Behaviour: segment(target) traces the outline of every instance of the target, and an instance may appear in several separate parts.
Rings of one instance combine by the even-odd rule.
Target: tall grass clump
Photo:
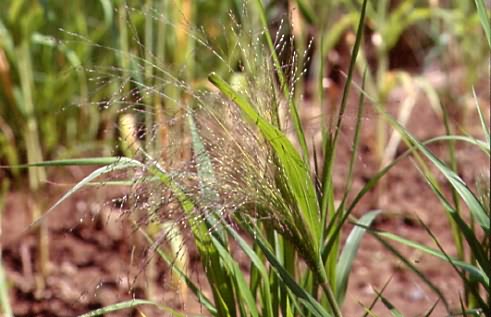
[[[151,8],[174,8],[166,1],[146,1],[143,13],[121,2],[117,7],[117,23],[122,29],[118,35],[118,49],[107,48],[91,41],[92,46],[116,53],[117,67],[90,68],[96,79],[110,77],[117,90],[104,104],[117,119],[119,138],[119,156],[29,162],[28,167],[80,165],[99,166],[78,183],[47,211],[47,214],[81,188],[101,182],[110,187],[112,177],[119,177],[115,184],[128,186],[129,219],[146,242],[141,264],[149,265],[158,258],[167,263],[182,291],[192,293],[209,316],[341,316],[352,266],[364,235],[369,232],[421,277],[443,302],[449,314],[454,313],[437,287],[387,241],[392,240],[444,259],[458,271],[469,291],[469,300],[462,303],[462,311],[473,313],[489,308],[486,291],[489,287],[489,245],[481,238],[489,236],[489,213],[485,209],[486,189],[479,197],[458,177],[454,171],[428,150],[425,144],[440,141],[464,141],[480,147],[489,155],[489,144],[469,137],[450,135],[425,142],[418,141],[396,120],[387,114],[379,98],[374,102],[382,117],[407,144],[407,151],[399,158],[386,163],[357,193],[352,188],[366,95],[372,95],[371,84],[381,82],[372,76],[366,64],[358,61],[367,14],[375,14],[367,0],[352,15],[350,22],[356,21],[349,65],[337,113],[334,118],[323,117],[321,145],[310,142],[299,115],[305,86],[304,77],[312,56],[322,60],[326,54],[324,45],[310,46],[306,40],[300,54],[295,48],[297,29],[284,22],[271,34],[263,1],[257,0],[235,7],[224,37],[220,38],[225,57],[191,24],[200,5],[184,0],[175,2],[178,9],[166,16]],[[468,262],[454,258],[443,250],[432,249],[393,234],[373,230],[370,225],[381,211],[369,210],[358,219],[352,214],[360,201],[399,161],[412,154],[423,175],[463,237],[472,255]],[[341,131],[356,69],[363,72],[350,158],[346,164],[348,173],[338,202],[333,181]],[[471,213],[471,217],[480,229],[474,231],[443,193],[428,166],[428,161],[441,172]],[[87,313],[85,317],[143,305],[153,305],[177,317],[183,314],[153,299],[149,291],[145,298],[122,302]],[[204,289],[189,273],[186,256],[189,246],[197,250],[206,282]],[[306,22],[326,26],[314,19],[309,6],[303,1],[296,1]],[[245,271],[232,255],[236,248],[247,256],[248,266]],[[380,291],[371,306],[379,300],[395,315],[401,315]],[[318,87],[323,87],[324,72],[321,68],[316,77]],[[343,243],[342,234],[350,223],[354,225]],[[132,34],[138,48],[133,50],[129,43]],[[213,61],[211,69],[201,63],[204,59]],[[482,120],[488,143],[490,134]],[[366,314],[374,314],[369,307]]]
[[[159,127],[158,112],[144,106],[145,122],[153,122],[140,133],[136,124],[132,124],[122,141],[127,143],[124,157],[55,161],[37,166],[77,164],[105,165],[93,172],[68,192],[54,207],[82,187],[115,170],[136,170],[138,177],[132,185],[134,194],[127,197],[142,209],[135,221],[158,254],[170,264],[175,264],[179,257],[162,251],[159,246],[160,242],[173,240],[185,227],[191,232],[213,297],[207,298],[180,266],[172,265],[174,271],[212,316],[260,316],[295,315],[342,316],[341,308],[345,295],[351,266],[365,228],[353,228],[347,245],[341,245],[341,230],[357,202],[347,203],[347,193],[340,207],[335,204],[332,177],[337,142],[361,40],[366,1],[360,12],[356,40],[336,129],[325,132],[321,156],[312,158],[321,167],[313,173],[310,168],[311,156],[298,112],[299,96],[293,93],[296,83],[302,80],[305,64],[298,60],[308,61],[308,51],[300,55],[294,51],[288,65],[280,61],[291,40],[280,29],[274,38],[269,32],[264,8],[260,0],[243,7],[259,14],[262,27],[250,30],[241,25],[248,15],[235,17],[234,30],[229,39],[233,43],[231,55],[235,57],[224,73],[230,83],[216,73],[209,74],[209,80],[215,87],[197,89],[148,60],[142,59],[122,47],[122,61],[135,65],[133,74],[123,73],[122,98],[111,102],[126,104],[130,96],[135,96],[134,102],[124,109],[138,109],[153,95],[179,109],[171,120],[181,120],[193,155],[189,161],[170,164],[159,157],[168,147],[156,152],[146,148],[171,121]],[[239,264],[231,255],[231,239],[235,242],[251,261],[248,274],[240,270]],[[137,74],[145,69],[146,63],[152,63],[154,84],[149,84],[138,80]],[[162,224],[170,221],[177,230],[167,229],[150,235],[145,224],[155,223]],[[377,213],[371,211],[359,221],[368,227]],[[291,122],[295,132],[294,144],[284,132]],[[232,223],[241,228],[250,238],[248,243]],[[165,93],[167,89],[179,89],[179,95]],[[150,141],[144,142],[138,140],[146,133]],[[186,146],[185,138],[177,140],[182,148]],[[363,100],[361,96],[359,116],[362,116]],[[354,153],[351,161],[355,161],[357,140],[355,140]],[[169,23],[177,32],[181,25]],[[194,37],[196,44],[207,43]],[[361,128],[359,119],[356,129]],[[304,266],[297,265],[300,259]]]

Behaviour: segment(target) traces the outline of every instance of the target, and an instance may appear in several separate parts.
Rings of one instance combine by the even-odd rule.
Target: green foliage
[[[159,256],[212,316],[342,316],[342,306],[347,293],[350,273],[364,235],[369,232],[421,278],[446,303],[445,297],[432,281],[399,253],[388,241],[405,245],[448,262],[460,275],[467,291],[463,310],[489,309],[489,280],[489,244],[481,238],[490,234],[489,187],[478,194],[457,175],[455,156],[449,165],[430,151],[426,144],[434,142],[466,142],[478,147],[489,156],[489,130],[479,107],[478,111],[486,140],[452,135],[445,109],[443,115],[448,135],[421,143],[405,127],[419,91],[425,92],[435,110],[440,105],[437,93],[423,78],[389,68],[389,54],[409,29],[439,21],[449,24],[457,39],[479,19],[489,42],[490,32],[484,2],[476,0],[477,13],[467,21],[461,18],[467,7],[459,1],[454,8],[434,8],[415,1],[402,1],[392,8],[389,1],[289,1],[289,5],[299,7],[299,25],[280,27],[274,38],[269,27],[278,3],[257,0],[245,3],[238,1],[185,1],[147,0],[140,10],[140,1],[72,1],[68,4],[50,1],[24,1],[0,3],[0,146],[0,160],[16,168],[29,168],[33,191],[45,180],[44,168],[87,165],[99,167],[66,192],[34,225],[43,224],[48,214],[80,189],[125,170],[131,180],[113,184],[143,187],[154,195],[169,195],[193,238],[211,291],[210,299],[187,272],[185,260],[180,263],[176,245],[166,250],[160,243],[182,244],[183,221],[138,227],[140,232]],[[388,171],[409,155],[413,155],[422,174],[450,219],[460,256],[449,256],[428,228],[439,249],[423,245],[392,233],[375,231],[369,227],[381,211],[369,211],[357,220],[351,215],[363,197],[379,184]],[[323,106],[327,57],[346,32],[356,33],[337,115],[329,119],[322,109],[322,148],[311,151],[299,113],[309,82],[304,79],[304,67],[313,60],[314,100]],[[355,194],[351,187],[362,126],[365,96],[369,96],[379,112],[378,145],[382,168]],[[341,130],[356,70],[364,71],[351,155],[341,201],[335,201],[334,175]],[[117,133],[113,127],[105,137],[100,135],[101,127],[117,126],[122,157],[104,156],[93,158],[43,161],[44,157],[57,157],[61,145],[80,151],[79,143],[102,143],[107,153]],[[99,309],[81,316],[96,316],[141,305],[154,305],[178,317],[182,314],[152,301],[136,299]],[[387,98],[397,85],[403,86],[409,95],[396,119],[386,113]],[[454,200],[449,201],[425,162],[432,164],[452,187]],[[237,245],[251,263],[247,272],[232,255],[232,245]],[[381,291],[376,296],[395,317],[403,315]],[[402,139],[410,149],[396,160],[386,147],[395,150]],[[313,46],[307,49],[308,35],[298,31],[308,27],[317,35]],[[9,314],[7,291],[2,287],[0,297],[5,313]],[[149,203],[143,217],[154,220],[157,207]],[[372,49],[362,40],[366,28],[373,32]],[[343,244],[340,236],[350,221],[354,226]],[[88,82],[92,74],[109,81],[103,85]],[[377,68],[369,63],[367,54],[374,49]],[[177,164],[191,151],[188,168]],[[295,137],[291,139],[284,127],[291,121]],[[470,224],[458,205],[462,203],[469,210]],[[292,45],[292,56],[283,55],[286,46]],[[26,165],[18,165],[19,157],[28,156]],[[318,19],[314,11],[327,15],[331,19]],[[294,48],[307,50],[302,56]],[[384,135],[390,126],[391,139]],[[296,33],[299,38],[283,40]],[[231,10],[233,18],[226,18]]]

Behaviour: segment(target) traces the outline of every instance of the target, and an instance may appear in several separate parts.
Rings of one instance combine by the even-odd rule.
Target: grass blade
[[[117,158],[102,158],[96,165],[102,164],[100,162],[109,162],[111,163],[98,169],[94,171],[79,182],[68,191],[39,218],[32,223],[30,227],[35,226],[42,222],[45,217],[63,202],[70,197],[79,190],[84,187],[90,183],[94,180],[101,176],[112,172],[118,170],[137,167],[141,168],[145,166],[140,162],[129,158],[122,157]],[[46,164],[51,164],[56,161],[41,163],[28,164],[28,166],[49,166]],[[92,164],[88,164],[89,162],[98,161],[94,160],[89,159],[86,161],[87,165],[94,165]],[[70,161],[78,161],[76,160],[67,160]]]
[[[423,317],[429,317],[431,316],[439,301],[437,300],[428,310],[424,315]]]
[[[259,317],[259,314],[256,307],[256,303],[248,286],[243,273],[240,269],[237,262],[233,259],[229,251],[214,237],[212,237],[214,244],[217,249],[218,253],[223,261],[222,261],[229,271],[232,276],[232,280],[234,281],[238,291],[238,297],[240,294],[240,298],[237,302],[239,307],[247,307],[249,312],[248,316]]]
[[[424,144],[420,142],[393,118],[385,112],[381,112],[396,130],[397,129],[409,145],[417,147],[420,152],[423,153],[444,176],[455,189],[459,195],[463,200],[481,227],[482,227],[486,234],[490,234],[490,219],[481,203],[478,199],[461,178],[429,150]]]
[[[273,317],[273,310],[271,304],[272,304],[271,293],[268,291],[270,288],[269,278],[267,270],[265,266],[259,257],[256,253],[247,243],[231,226],[226,226],[227,230],[238,243],[240,247],[248,257],[251,261],[252,264],[256,267],[262,278],[262,281],[266,290],[267,290],[264,294],[264,303],[266,310],[266,317]]]
[[[127,301],[111,305],[98,309],[92,311],[82,315],[77,316],[80,317],[90,317],[101,316],[108,313],[122,310],[132,308],[143,305],[145,305],[160,306],[155,303],[151,301],[138,299],[135,299]],[[181,314],[173,314],[176,316],[184,316]]]
[[[380,298],[380,295],[383,294],[383,293],[391,281],[393,279],[390,276],[384,284],[382,288],[378,293],[377,291],[377,296],[373,299],[369,306],[367,307],[360,303],[364,309],[365,311],[365,315],[364,313],[363,317],[367,317],[371,312]]]
[[[376,292],[378,297],[380,297],[381,300],[385,307],[391,312],[392,316],[397,317],[404,317],[404,316],[388,299],[379,292],[376,289],[375,292]]]
[[[12,317],[14,316],[12,310],[8,294],[8,285],[3,265],[3,261],[1,261],[1,256],[0,258],[0,307],[2,308],[2,312],[5,317]]]
[[[468,272],[473,279],[477,280],[482,283],[484,287],[489,288],[489,278],[483,271],[476,267],[472,265],[452,257],[447,256],[439,251],[419,243],[399,236],[388,232],[378,232],[375,234],[382,238],[390,239],[391,240],[397,242],[415,249],[427,254],[434,256],[445,261],[451,260],[454,265]]]
[[[488,146],[488,148],[491,147],[491,139],[489,126],[486,123],[486,121],[482,113],[478,100],[475,90],[474,88],[473,90],[473,97],[475,101],[476,109],[478,113],[482,128],[483,133],[484,132],[486,139],[487,142],[486,143]],[[489,156],[489,151],[488,154]]]
[[[362,216],[358,223],[364,226],[355,226],[349,235],[338,261],[336,271],[336,294],[338,303],[342,303],[346,294],[349,276],[351,272],[352,265],[358,251],[362,239],[366,231],[366,227],[369,227],[372,222],[380,213],[380,211],[372,211]]]
[[[385,240],[379,234],[375,232],[369,231],[377,240],[383,244],[385,248],[386,248],[402,262],[424,282],[428,285],[428,286],[442,301],[447,309],[449,309],[448,303],[440,289],[431,281],[428,278],[425,274],[424,274],[415,266],[403,255],[395,248]]]
[[[475,0],[476,7],[479,15],[480,21],[486,36],[486,38],[491,49],[491,30],[490,19],[488,13],[488,11],[485,5],[484,0]]]
[[[248,228],[252,236],[255,236],[255,240],[260,248],[264,253],[266,257],[270,263],[272,267],[279,277],[292,292],[301,300],[303,304],[308,306],[314,315],[320,317],[326,317],[330,315],[318,302],[299,285],[296,282],[289,274],[275,256],[267,245],[264,238],[259,236],[258,233],[254,234],[254,230],[252,228]]]

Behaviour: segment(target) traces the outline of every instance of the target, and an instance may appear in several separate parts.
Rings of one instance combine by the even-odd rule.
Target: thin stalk
[[[297,140],[298,140],[302,150],[302,157],[305,162],[309,163],[309,153],[303,129],[298,111],[298,108],[295,102],[294,97],[290,95],[289,86],[283,72],[281,63],[275,49],[273,41],[269,32],[267,19],[262,0],[254,0],[259,14],[260,20],[268,47],[269,47],[281,89],[288,102],[289,109],[295,129]]]
[[[19,106],[23,108],[26,118],[26,126],[23,132],[23,137],[25,141],[27,152],[27,158],[28,164],[36,162],[42,162],[43,158],[40,141],[39,142],[38,124],[34,112],[33,93],[32,89],[33,85],[32,66],[29,41],[24,39],[19,49],[19,74],[22,94],[24,104]],[[45,280],[48,274],[49,250],[49,246],[48,225],[46,220],[41,222],[40,226],[37,233],[38,237],[38,260],[37,262],[40,275],[38,275],[38,290],[44,289],[45,285]],[[40,197],[39,192],[41,185],[46,182],[46,173],[44,167],[36,168],[28,168],[29,180],[29,187],[35,197]],[[32,201],[33,219],[39,219],[41,216],[42,204],[36,199]]]
[[[158,149],[164,148],[168,148],[168,128],[165,124],[165,116],[163,110],[163,102],[162,98],[160,94],[155,94],[154,106],[155,118],[157,124],[158,130],[156,130],[155,142],[154,146]],[[167,56],[166,53],[166,37],[167,31],[166,22],[161,17],[158,21],[157,33],[156,42],[156,63],[159,65],[165,65]],[[159,8],[160,12],[167,12],[167,0],[161,0],[159,3]],[[161,153],[159,158],[163,161],[167,161],[167,151],[163,151],[163,153]]]
[[[319,279],[320,283],[319,283],[323,291],[332,310],[333,315],[336,317],[341,317],[343,316],[334,294],[329,283],[328,278],[325,272],[322,267],[322,263],[318,266],[317,272],[318,270],[317,275]]]
[[[153,58],[154,44],[154,22],[150,15],[154,5],[153,0],[146,0],[144,7],[145,20],[144,27],[144,44],[145,42],[144,58],[148,62],[144,64],[144,85],[151,87],[153,84],[153,70],[154,68],[150,62]],[[145,151],[153,156],[155,155],[155,150],[159,148],[154,143],[154,136],[153,97],[146,93],[144,98],[145,108]],[[145,268],[146,274],[150,279],[154,279],[157,275],[157,263],[154,257],[151,258]],[[155,288],[151,282],[145,289],[145,291],[147,298],[153,298],[155,293]],[[150,226],[147,226],[146,231],[150,230]]]
[[[458,226],[453,219],[449,216],[449,221],[451,226],[451,230],[454,241],[456,245],[457,255],[460,260],[465,261],[465,256],[463,242],[463,238]],[[457,173],[457,164],[455,148],[455,143],[453,140],[449,140],[448,145],[448,150],[450,158],[450,165],[453,171]],[[451,130],[448,116],[448,112],[446,108],[442,105],[443,120],[446,132],[447,135],[451,135]],[[460,210],[460,205],[458,195],[454,187],[451,188],[452,197],[455,207],[455,209],[458,213]]]
[[[145,97],[145,123],[146,133],[145,137],[146,151],[153,154],[154,147],[152,143],[153,137],[153,110],[152,99],[153,99],[150,95],[146,94]],[[145,50],[144,54],[145,60],[150,61],[153,59],[153,50],[154,52],[153,43],[154,26],[153,19],[149,16],[145,16]],[[146,86],[152,86],[153,82],[153,67],[151,63],[145,63],[144,68],[144,80]],[[144,10],[145,14],[150,14],[153,7],[153,0],[146,0]]]
[[[329,200],[332,196],[332,183],[333,165],[335,157],[337,143],[342,124],[352,82],[353,73],[356,66],[357,58],[360,51],[362,35],[362,29],[364,25],[367,4],[367,0],[365,0],[360,13],[360,17],[357,29],[356,38],[352,51],[352,55],[344,88],[338,115],[333,136],[329,135],[329,139],[325,139],[325,146],[324,150],[325,160],[322,183],[323,187],[323,191],[321,207],[321,214],[325,214],[330,204]]]
[[[302,73],[304,69],[299,69],[299,72],[294,70],[298,67],[302,67],[305,63],[305,59],[308,58],[306,50],[306,35],[304,23],[300,16],[300,12],[297,1],[290,0],[288,1],[289,9],[292,15],[291,17],[292,23],[292,31],[294,38],[294,51],[299,52],[294,55],[293,65],[291,65],[292,71],[290,72],[291,80],[290,89],[291,87],[290,96],[295,100],[299,100],[296,98],[304,95],[305,84],[304,80],[296,80],[297,73]]]
[[[12,309],[10,303],[8,292],[8,284],[6,281],[6,275],[3,266],[2,254],[3,246],[0,240],[0,306],[2,309],[3,314],[7,317],[13,317]],[[2,233],[3,224],[2,224],[4,208],[5,206],[6,195],[8,192],[10,185],[9,178],[3,180],[0,184],[0,236],[3,236]]]
[[[380,108],[385,110],[385,104],[387,100],[387,93],[385,87],[385,78],[388,68],[388,55],[386,44],[383,40],[376,49],[377,57],[377,67],[375,73],[377,102]],[[376,157],[380,164],[383,164],[382,160],[383,160],[385,145],[387,141],[387,126],[383,117],[384,116],[379,116],[376,125],[376,140],[375,149]],[[388,27],[387,17],[389,1],[385,0],[380,0],[377,5],[375,17],[375,21],[377,29],[381,33],[377,34],[382,37],[385,29]]]

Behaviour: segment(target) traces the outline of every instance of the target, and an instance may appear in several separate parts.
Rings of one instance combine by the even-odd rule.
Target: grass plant
[[[87,165],[98,167],[63,195],[33,226],[46,229],[46,215],[82,188],[122,172],[130,192],[127,199],[135,203],[131,217],[150,256],[143,260],[150,270],[156,258],[168,264],[183,291],[194,295],[208,315],[221,317],[232,316],[342,316],[352,266],[363,238],[368,232],[377,239],[435,292],[450,314],[485,314],[489,309],[490,236],[489,187],[481,184],[479,194],[458,176],[454,143],[464,142],[480,148],[489,158],[490,141],[488,124],[476,105],[485,139],[452,134],[446,110],[442,111],[448,135],[421,142],[403,126],[416,102],[416,93],[408,96],[398,118],[391,117],[385,107],[392,87],[388,55],[407,26],[432,17],[435,12],[423,6],[413,11],[416,1],[404,1],[394,9],[389,9],[389,1],[329,2],[329,8],[351,9],[330,32],[329,24],[315,18],[314,9],[324,7],[317,1],[290,1],[289,6],[298,8],[297,24],[271,32],[268,8],[263,1],[255,0],[241,5],[234,1],[213,5],[188,1],[146,0],[142,11],[123,1],[99,1],[100,13],[106,21],[91,33],[80,15],[75,18],[75,27],[89,48],[68,48],[37,32],[24,33],[20,44],[7,35],[0,46],[18,71],[19,90],[3,79],[4,99],[19,106],[9,124],[23,127],[28,164],[14,167],[29,168],[32,189],[36,191],[46,178],[44,168]],[[85,78],[87,70],[99,77],[112,76],[100,94],[95,94],[96,104],[111,108],[100,112],[83,108],[78,115],[67,115],[65,130],[70,140],[79,117],[107,123],[107,140],[119,133],[119,156],[42,161],[45,153],[49,154],[49,140],[43,135],[34,104],[35,68],[31,62],[32,44],[41,46],[45,54],[60,54],[78,68],[92,53],[108,60],[77,71],[82,103],[89,105]],[[432,248],[393,233],[374,230],[370,225],[383,210],[369,210],[357,219],[353,213],[364,196],[377,187],[391,169],[410,155],[451,221],[458,255],[450,255],[427,226],[421,223],[438,247]],[[323,117],[321,147],[309,143],[299,114],[308,82],[304,79],[310,62],[319,67],[315,74],[316,100],[323,106],[326,56],[346,29],[351,29],[355,36],[337,115],[332,118]],[[461,308],[449,307],[444,295],[428,277],[400,253],[393,243],[405,245],[441,259],[457,270],[465,287]],[[378,113],[377,152],[384,159],[379,171],[357,192],[352,187],[366,99],[372,102]],[[339,157],[340,135],[357,70],[363,74],[347,176],[338,202],[338,190],[334,186],[335,162]],[[199,11],[210,10],[224,17],[230,7],[233,13],[226,30],[216,41],[225,46],[220,53],[196,27],[201,22],[211,30],[218,27]],[[95,316],[145,305],[155,306],[174,316],[185,315],[152,299],[154,293],[148,289],[145,298],[122,302],[86,313],[82,317]],[[187,249],[189,242],[197,249],[209,292],[205,292],[188,272]],[[394,75],[409,91],[417,87],[428,95],[435,107],[440,104],[435,91],[421,78],[402,72]],[[368,24],[382,42],[376,48],[378,67],[371,70],[362,37]],[[436,142],[448,142],[451,159],[449,165],[431,152],[428,145]],[[481,0],[476,0],[477,11],[488,41],[490,34],[486,8]],[[112,45],[99,44],[105,31],[116,25],[117,42]],[[376,297],[395,316],[402,315],[381,290]],[[245,271],[231,254],[236,247],[250,260]],[[428,166],[433,166],[452,188],[451,200],[447,196],[440,181]],[[8,7],[12,22],[26,3],[19,0]],[[300,30],[315,27],[320,34],[309,49],[308,36]],[[5,289],[0,287],[0,298],[5,314],[11,314]],[[395,153],[400,141],[406,144],[407,152],[395,158]],[[7,28],[1,19],[0,32],[5,35],[16,27]],[[352,227],[344,243],[341,235],[351,223]],[[19,159],[4,151],[10,165]],[[53,69],[43,70],[48,78],[57,72]],[[389,126],[393,134],[389,143],[385,134]],[[95,129],[90,128],[86,138],[94,139]],[[38,14],[50,8],[38,4]],[[190,232],[191,242],[184,239],[184,231]],[[9,129],[0,120],[0,132]],[[43,257],[38,263],[47,263],[47,253]],[[7,136],[1,142],[13,144]],[[366,314],[376,315],[369,307]],[[425,315],[431,315],[436,303]],[[12,58],[16,51],[21,59]],[[259,27],[250,22],[257,19]],[[0,111],[0,118],[8,116]]]

